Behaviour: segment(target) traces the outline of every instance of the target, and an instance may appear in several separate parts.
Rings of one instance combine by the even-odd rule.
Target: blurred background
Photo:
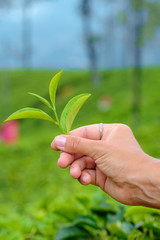
[[[48,231],[53,238],[60,225],[51,222],[55,229],[48,230],[43,220],[58,207],[64,206],[65,201],[72,201],[74,206],[77,193],[84,195],[91,196],[97,191],[101,194],[94,186],[85,187],[72,180],[67,170],[58,169],[57,162],[59,154],[50,149],[50,144],[54,137],[61,132],[53,125],[42,120],[27,120],[15,121],[4,124],[3,121],[13,112],[24,107],[37,107],[49,111],[27,92],[34,92],[49,99],[48,90],[49,83],[54,74],[65,68],[58,88],[56,102],[59,116],[68,99],[78,94],[87,92],[92,94],[77,116],[74,123],[73,128],[88,124],[121,122],[130,126],[145,152],[160,159],[160,53],[160,0],[154,0],[43,0],[0,0],[0,216],[0,239],[49,239]]]

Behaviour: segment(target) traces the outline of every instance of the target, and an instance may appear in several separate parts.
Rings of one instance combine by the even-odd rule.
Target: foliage
[[[126,233],[129,240],[150,239],[158,239],[159,227],[159,211],[151,209],[136,207],[127,207],[117,203],[92,186],[82,186],[71,178],[67,170],[64,170],[57,167],[57,160],[60,154],[50,149],[50,143],[56,135],[60,133],[58,128],[54,128],[54,125],[45,121],[34,120],[26,121],[24,118],[20,123],[20,140],[14,145],[10,145],[0,144],[0,240],[49,240],[54,239],[59,233],[63,229],[76,227],[76,234],[81,229],[83,234],[87,234],[87,237],[80,237],[80,239],[126,239]],[[160,71],[158,67],[153,68],[143,69],[141,117],[141,126],[137,128],[132,128],[131,109],[131,91],[132,69],[100,71],[103,82],[102,88],[98,89],[92,89],[89,80],[89,73],[86,71],[67,71],[64,75],[64,81],[60,82],[57,91],[56,101],[58,114],[64,109],[66,101],[84,91],[88,91],[92,93],[92,97],[79,113],[77,116],[77,121],[73,123],[73,128],[79,127],[83,125],[103,122],[107,123],[120,122],[130,125],[137,139],[140,143],[144,151],[155,157],[160,158],[159,148],[160,136],[159,128],[160,122],[160,102],[159,93],[160,83],[159,79]],[[25,70],[11,70],[11,91],[12,101],[11,103],[12,111],[16,111],[17,107],[21,108],[25,105],[29,105],[33,108],[42,108],[45,112],[48,107],[36,98],[27,97],[23,92],[33,91],[38,91],[42,96],[49,97],[46,85],[55,73],[54,71],[38,70],[29,71]],[[106,112],[102,112],[97,108],[100,97],[105,95],[110,96],[112,103],[110,110]]]
[[[141,35],[138,40],[140,45],[143,45],[147,39],[148,40],[149,40],[154,38],[157,30],[160,25],[160,2],[158,1],[152,1],[154,2],[148,1],[146,6],[146,10],[148,14],[148,16],[147,20],[143,26],[142,27],[140,35]]]
[[[148,2],[148,0],[131,0],[131,6],[134,11],[142,10],[147,6]]]
[[[124,24],[127,22],[127,16],[125,12],[124,11],[120,11],[117,16],[117,20]]]
[[[120,22],[125,23],[129,20],[130,16],[136,13],[142,16],[144,16],[144,12],[145,14],[145,19],[143,23],[141,24],[139,34],[138,34],[136,42],[137,46],[143,46],[146,42],[146,41],[154,38],[158,27],[160,26],[160,2],[156,0],[151,1],[149,0],[131,0],[131,9],[128,9],[120,12],[117,17]],[[135,21],[137,21],[137,15],[135,15]]]
[[[67,221],[64,227],[59,230],[57,234],[55,239],[59,240],[70,239],[77,239],[94,239],[98,240],[109,239],[116,239],[114,240],[123,239],[133,239],[158,239],[160,232],[159,222],[160,220],[160,211],[158,210],[141,207],[126,207],[120,204],[119,204],[105,196],[100,193],[96,194],[92,196],[94,202],[88,198],[89,205],[87,208],[87,214],[76,217],[71,221]],[[78,198],[79,201],[83,206],[86,210],[86,198],[84,202],[82,195],[81,198]],[[102,206],[106,206],[103,211],[101,212]],[[84,238],[81,238],[80,234],[84,234]],[[93,211],[95,207],[98,211]],[[69,210],[72,211],[72,209]]]
[[[90,96],[90,94],[82,94],[75,97],[70,100],[65,107],[61,115],[60,122],[59,120],[56,109],[55,101],[57,88],[60,77],[61,77],[62,71],[61,71],[55,75],[52,79],[49,86],[49,92],[51,103],[50,105],[49,101],[42,97],[34,93],[29,94],[35,97],[43,103],[53,110],[56,120],[55,120],[50,116],[46,113],[39,109],[31,108],[24,108],[17,111],[9,116],[5,121],[16,120],[14,119],[32,118],[41,119],[49,121],[59,126],[63,133],[68,134],[71,128],[73,122],[78,112],[84,103]]]

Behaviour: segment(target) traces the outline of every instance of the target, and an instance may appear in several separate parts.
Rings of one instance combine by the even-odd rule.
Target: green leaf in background
[[[55,238],[55,240],[64,240],[69,239],[67,240],[74,239],[75,239],[89,236],[89,233],[83,229],[80,228],[75,226],[71,226],[71,227],[62,228],[57,234]]]
[[[111,213],[109,214],[114,214],[116,213],[116,209],[112,206],[109,204],[105,202],[103,202],[99,205],[95,206],[91,208],[91,211],[99,216],[100,216],[104,217],[105,215]]]
[[[8,121],[17,119],[30,118],[41,119],[49,121],[54,123],[57,124],[50,116],[41,110],[40,109],[32,108],[25,108],[21,109],[10,115],[5,121],[5,122]]]
[[[121,227],[121,223],[120,222],[117,222],[113,223],[109,223],[107,226],[108,231],[110,232],[111,236],[115,236],[119,238],[117,239],[121,239],[125,240],[125,239],[127,240],[128,238],[128,234],[124,231],[123,231]]]
[[[83,195],[78,195],[75,197],[76,199],[82,206],[83,207],[86,209],[89,208],[91,203],[90,204],[91,201],[89,196]]]
[[[49,101],[42,97],[37,94],[33,93],[28,93],[31,95],[35,97],[40,101],[46,105],[50,108],[52,108],[49,102]]]
[[[146,222],[143,226],[142,224],[142,228],[146,230],[154,232],[153,233],[155,237],[156,234],[159,238],[160,234],[160,226],[159,222],[156,222],[152,221],[147,223]]]
[[[83,227],[83,229],[86,225],[91,227],[95,229],[98,229],[99,227],[96,221],[93,217],[89,216],[79,216],[73,223],[73,225],[80,226],[78,227]]]
[[[55,100],[56,92],[59,80],[63,71],[63,70],[59,72],[51,79],[51,81],[49,87],[50,100],[51,100],[53,107],[54,109],[55,107]]]
[[[145,222],[151,220],[153,215],[156,216],[160,218],[160,210],[156,209],[149,208],[145,207],[137,206],[132,206],[134,207],[130,207],[126,210],[125,214],[125,218],[129,221],[131,221],[136,224],[136,223],[141,222]]]
[[[124,217],[124,208],[120,207],[119,207],[116,212],[115,214],[111,213],[107,214],[107,222],[113,223],[117,221],[122,221]]]
[[[129,240],[135,240],[146,239],[144,237],[144,233],[139,230],[135,229],[129,234],[128,239]]]
[[[78,112],[87,99],[92,95],[90,94],[82,94],[73,98],[68,102],[63,111],[61,115],[60,124],[62,130],[67,134],[68,134],[71,128],[73,122]]]

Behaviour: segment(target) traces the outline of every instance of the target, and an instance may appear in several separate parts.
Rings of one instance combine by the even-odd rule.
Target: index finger
[[[100,140],[100,137],[99,124],[94,124],[92,125],[84,126],[76,129],[69,132],[69,135],[71,135],[83,138],[94,140]]]

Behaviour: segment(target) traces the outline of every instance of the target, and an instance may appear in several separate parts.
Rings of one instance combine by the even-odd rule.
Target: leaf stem
[[[56,110],[55,106],[54,108],[52,108],[55,115],[55,116],[57,123],[58,126],[62,133],[64,133],[60,125],[60,123]]]
[[[56,107],[52,108],[56,118],[58,125],[60,125],[59,119],[55,108]]]

